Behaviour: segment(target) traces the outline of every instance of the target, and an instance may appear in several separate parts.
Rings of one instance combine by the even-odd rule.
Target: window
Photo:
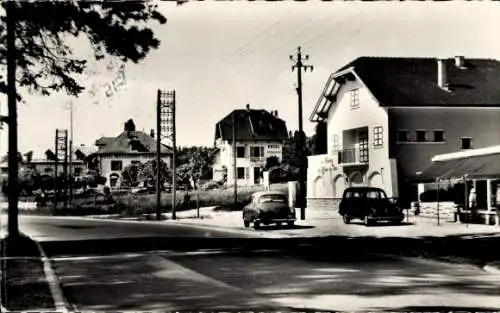
[[[243,167],[238,167],[237,170],[237,179],[244,179],[245,177],[245,168]]]
[[[236,148],[237,159],[238,158],[244,158],[245,156],[245,147],[240,147],[242,146]]]
[[[111,160],[111,170],[114,171],[121,171],[122,169],[122,161],[113,160],[112,162]]]
[[[472,149],[472,145],[471,144],[472,138],[468,137],[462,137],[461,140],[461,149]]]
[[[49,174],[54,172],[54,169],[50,167],[46,167],[44,170],[44,174],[45,173]]]
[[[255,158],[264,157],[264,151],[263,147],[259,146],[253,146],[255,147],[251,147],[250,153],[250,157]]]
[[[335,135],[332,136],[332,151],[335,152],[339,151],[340,149],[339,136],[335,134]]]
[[[400,142],[408,142],[409,140],[408,131],[406,130],[399,130],[397,134],[397,141]]]
[[[373,128],[374,144],[375,147],[379,147],[383,146],[383,127],[381,126],[377,126]]]
[[[268,149],[273,150],[279,150],[280,146],[281,145],[274,144],[270,144],[269,146],[268,144]]]
[[[434,142],[444,142],[445,140],[444,135],[444,131],[442,130],[435,130],[434,133]]]
[[[351,90],[351,108],[354,109],[359,108],[359,89],[353,89],[355,90]]]
[[[419,142],[426,142],[426,131],[424,130],[417,130],[416,133],[416,141]]]

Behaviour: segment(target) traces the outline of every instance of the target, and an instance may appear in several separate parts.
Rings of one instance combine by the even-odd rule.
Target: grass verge
[[[43,265],[38,248],[35,243],[28,237],[22,236],[18,238],[7,237],[1,240],[2,255],[1,296],[3,306],[8,310],[13,311],[39,310],[42,309],[54,309],[54,304],[51,292],[43,269]]]

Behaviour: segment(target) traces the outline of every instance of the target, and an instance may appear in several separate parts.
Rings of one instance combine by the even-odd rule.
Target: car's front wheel
[[[343,216],[343,222],[346,224],[350,224],[351,219],[350,218],[350,217],[345,214]]]
[[[244,220],[244,225],[247,229],[250,225],[250,222],[246,220]]]
[[[294,226],[294,221],[291,221],[287,222],[287,225],[290,227]]]

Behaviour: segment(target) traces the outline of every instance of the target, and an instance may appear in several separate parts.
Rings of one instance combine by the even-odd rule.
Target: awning
[[[476,179],[500,178],[500,154],[489,154],[491,155],[470,156],[470,157],[433,162],[431,166],[425,170],[420,175],[416,175],[411,181],[417,183],[433,182],[437,180],[461,178],[465,176]]]
[[[411,180],[410,178],[411,182],[420,183],[424,183],[433,182],[437,179],[442,177],[454,169],[458,166],[466,161],[466,159],[450,159],[452,160],[440,161],[436,161],[431,164],[428,168],[421,173],[415,176]]]

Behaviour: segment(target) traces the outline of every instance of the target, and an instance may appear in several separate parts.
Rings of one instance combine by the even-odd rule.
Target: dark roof
[[[381,106],[500,106],[500,62],[492,59],[470,59],[464,58],[464,70],[456,66],[454,59],[445,59],[446,74],[450,92],[440,88],[437,83],[437,58],[403,58],[381,57],[360,57],[341,68],[337,73],[351,67],[378,100]]]
[[[104,146],[108,144],[116,138],[113,137],[102,137],[98,139],[97,139],[95,143],[96,146]]]
[[[217,123],[215,127],[215,139],[232,140],[232,114],[235,114],[235,136],[236,140],[284,140],[288,135],[286,124],[283,120],[275,116],[266,110],[244,109],[238,109],[233,111]]]
[[[118,136],[104,146],[96,152],[96,154],[113,153],[155,153],[157,144],[156,140],[149,135],[141,131],[129,131],[131,132],[124,131]],[[167,146],[162,144],[161,153],[171,153],[172,149]]]

